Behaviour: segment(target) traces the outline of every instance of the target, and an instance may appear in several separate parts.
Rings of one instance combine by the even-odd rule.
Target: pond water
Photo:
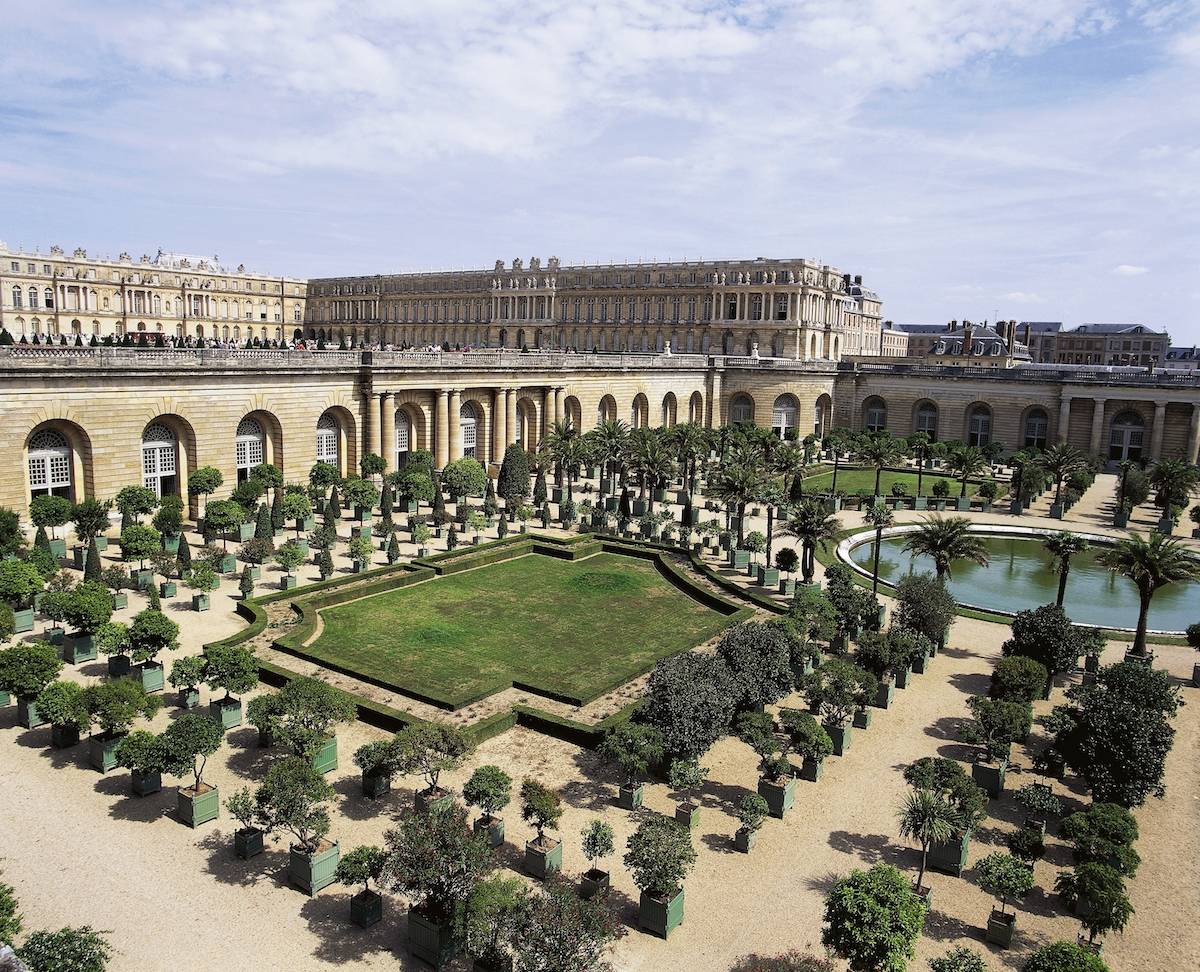
[[[1037,538],[982,536],[990,560],[987,568],[965,561],[954,564],[947,586],[954,597],[962,603],[987,609],[1013,613],[1056,601],[1058,576],[1051,568],[1051,559]],[[1136,588],[1130,580],[1112,573],[1096,563],[1097,546],[1072,558],[1064,607],[1075,622],[1130,629],[1136,626],[1139,605]],[[1200,585],[1192,583],[1170,585],[1156,592],[1149,615],[1150,629],[1180,631],[1200,619]],[[903,535],[883,539],[880,556],[880,578],[893,583],[907,573],[935,571],[929,558],[913,556],[903,550]],[[873,555],[873,540],[853,548],[851,558],[869,571]]]

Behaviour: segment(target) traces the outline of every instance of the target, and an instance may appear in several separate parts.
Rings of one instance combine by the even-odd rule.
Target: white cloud
[[[1045,303],[1045,298],[1036,293],[1029,293],[1018,291],[1014,291],[1002,295],[1000,299],[1004,301],[1021,304],[1036,304]]]
[[[1139,276],[1149,272],[1149,268],[1144,266],[1125,264],[1120,264],[1113,268],[1113,273],[1122,276]]]

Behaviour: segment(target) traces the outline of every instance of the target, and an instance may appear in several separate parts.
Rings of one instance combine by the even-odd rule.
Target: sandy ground
[[[59,752],[49,748],[49,729],[21,731],[12,705],[0,710],[0,871],[17,890],[28,929],[86,923],[109,931],[117,952],[113,970],[420,968],[406,956],[404,902],[389,897],[383,923],[364,932],[348,922],[348,890],[334,886],[310,900],[285,885],[286,843],[281,840],[255,861],[240,862],[231,851],[233,822],[226,816],[193,832],[173,818],[174,786],[144,800],[131,796],[125,770],[102,776],[87,766],[85,746]],[[886,861],[914,873],[918,852],[897,838],[895,813],[904,789],[900,771],[924,755],[969,756],[954,734],[969,696],[984,690],[1007,628],[959,618],[948,649],[865,731],[857,732],[847,757],[830,760],[819,784],[800,782],[796,807],[784,821],[769,820],[748,857],[733,850],[734,808],[756,781],[754,755],[737,740],[722,740],[705,761],[710,770],[696,842],[700,860],[686,885],[688,917],[667,943],[633,930],[637,893],[618,859],[637,819],[612,805],[615,779],[593,754],[518,728],[490,741],[448,782],[457,787],[481,762],[497,763],[516,778],[531,776],[560,788],[568,806],[562,822],[565,872],[579,875],[587,866],[579,851],[579,832],[590,818],[601,815],[615,826],[618,852],[606,865],[614,872],[614,897],[629,930],[612,952],[618,970],[725,970],[740,954],[819,946],[822,901],[831,882],[851,868]],[[1188,970],[1200,967],[1198,868],[1200,706],[1183,708],[1167,770],[1167,795],[1139,809],[1141,868],[1129,891],[1137,912],[1123,935],[1110,936],[1104,952],[1114,970]],[[1020,907],[1015,947],[1003,953],[981,941],[992,901],[975,886],[970,869],[961,879],[933,874],[934,907],[917,950],[921,961],[964,941],[987,953],[994,969],[1017,969],[1032,948],[1052,939],[1073,938],[1079,927],[1049,890],[1070,851],[1052,836],[1047,858],[1036,866],[1037,889]],[[330,777],[338,793],[332,835],[345,848],[378,841],[410,799],[415,780],[404,780],[379,804],[362,798],[350,753],[379,732],[357,723],[339,730],[341,767]],[[225,795],[259,778],[276,752],[258,750],[253,728],[234,729],[205,776]],[[226,581],[209,614],[171,611],[183,625],[184,652],[239,628]],[[971,845],[971,862],[1003,843],[1003,834],[1020,822],[1020,811],[1007,795],[990,806],[991,815]],[[510,806],[502,867],[520,870],[519,849],[531,833]],[[1072,513],[1093,528],[1101,518],[1112,484],[1098,484]],[[1196,654],[1187,648],[1159,646],[1158,661],[1181,680],[1189,677]],[[665,784],[648,787],[648,808],[671,813],[675,801]],[[1033,778],[1023,751],[1010,772],[1010,789]],[[103,672],[103,662],[82,665],[71,675],[86,681]],[[1074,788],[1055,785],[1073,809],[1086,799]],[[168,706],[152,726],[161,730],[179,711]],[[1112,644],[1106,660],[1118,659],[1123,646]],[[142,605],[132,595],[130,614]]]

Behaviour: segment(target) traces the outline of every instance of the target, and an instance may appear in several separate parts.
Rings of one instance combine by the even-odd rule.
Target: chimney
[[[855,275],[854,280],[855,285],[862,285],[862,275]]]
[[[962,347],[961,355],[966,356],[971,353],[973,328],[972,324],[968,321],[964,321]]]
[[[1024,326],[1024,339],[1023,343],[1028,347],[1030,346],[1031,332],[1031,324],[1027,321]]]
[[[953,333],[957,328],[957,320],[951,320],[947,326],[947,331]]]
[[[849,287],[851,283],[851,274],[843,274],[842,279],[845,287]]]

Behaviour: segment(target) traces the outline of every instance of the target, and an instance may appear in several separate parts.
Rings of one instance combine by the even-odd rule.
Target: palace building
[[[0,467],[0,505],[27,515],[29,500],[39,494],[107,498],[132,483],[188,498],[188,476],[204,465],[223,473],[222,496],[261,461],[277,464],[287,481],[304,481],[318,459],[353,473],[365,453],[379,454],[393,470],[415,449],[430,450],[437,466],[470,455],[495,468],[509,443],[535,448],[557,420],[567,419],[585,433],[607,418],[638,426],[753,423],[793,439],[839,427],[1003,445],[1008,451],[1065,442],[1110,461],[1200,455],[1200,376],[1103,365],[1033,365],[1012,323],[940,331],[922,356],[887,357],[883,341],[903,351],[902,332],[882,322],[880,302],[858,279],[810,261],[767,260],[562,268],[556,260],[467,272],[302,280],[224,269],[217,262],[177,256],[101,261],[53,250],[49,256],[2,252],[3,328],[17,343],[0,348],[0,446],[11,459]],[[205,346],[115,347],[102,338],[141,332]]]

